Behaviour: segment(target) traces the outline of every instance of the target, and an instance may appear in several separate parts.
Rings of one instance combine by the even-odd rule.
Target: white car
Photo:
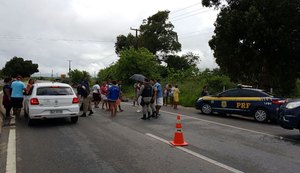
[[[55,82],[49,82],[45,83],[37,83],[33,85],[32,91],[30,95],[25,96],[24,101],[24,113],[27,118],[28,125],[32,125],[32,121],[36,119],[42,119],[59,118],[70,117],[72,123],[76,123],[78,121],[79,111],[79,100],[71,86],[67,84]]]

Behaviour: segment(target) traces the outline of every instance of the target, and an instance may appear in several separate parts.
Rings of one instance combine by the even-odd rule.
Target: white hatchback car
[[[32,91],[30,95],[25,96],[24,101],[24,113],[27,118],[28,125],[32,125],[32,121],[35,119],[42,119],[59,118],[70,117],[72,123],[76,123],[78,121],[79,111],[79,100],[71,86],[67,84],[55,82],[49,82],[45,83],[37,83],[33,85]]]

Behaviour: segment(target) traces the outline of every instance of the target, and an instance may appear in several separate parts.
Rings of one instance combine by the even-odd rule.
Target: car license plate
[[[50,113],[53,114],[60,114],[64,111],[60,110],[50,110]]]

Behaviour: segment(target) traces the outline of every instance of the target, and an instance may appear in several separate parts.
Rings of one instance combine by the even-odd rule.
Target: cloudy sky
[[[212,52],[207,43],[213,33],[215,20],[218,12],[207,8],[203,8],[200,0],[105,0],[1,0],[0,5],[0,68],[4,67],[5,63],[15,56],[21,57],[27,60],[31,60],[35,63],[39,64],[40,73],[36,75],[52,74],[58,75],[67,73],[70,59],[72,69],[86,70],[93,76],[101,69],[107,67],[112,63],[118,59],[114,51],[114,44],[118,35],[126,35],[130,32],[135,35],[135,32],[130,30],[130,27],[136,28],[139,27],[143,20],[159,11],[166,10],[171,11],[170,16],[170,21],[172,22],[179,37],[179,41],[182,45],[182,53],[191,52],[197,53],[201,57],[200,68],[212,68],[217,67],[213,57]]]

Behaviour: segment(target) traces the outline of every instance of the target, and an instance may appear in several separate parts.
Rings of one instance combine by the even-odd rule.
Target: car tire
[[[267,122],[269,118],[268,112],[264,109],[262,108],[257,108],[254,112],[254,119],[259,122]]]
[[[25,108],[24,110],[24,117],[27,118],[28,116],[27,110]]]
[[[212,108],[210,104],[206,103],[205,103],[201,105],[201,111],[202,113],[207,115],[212,113]]]
[[[78,116],[73,117],[69,118],[71,119],[71,123],[74,124],[78,122]]]
[[[28,126],[32,126],[34,124],[34,120],[30,118],[29,114],[27,117],[27,124]]]

